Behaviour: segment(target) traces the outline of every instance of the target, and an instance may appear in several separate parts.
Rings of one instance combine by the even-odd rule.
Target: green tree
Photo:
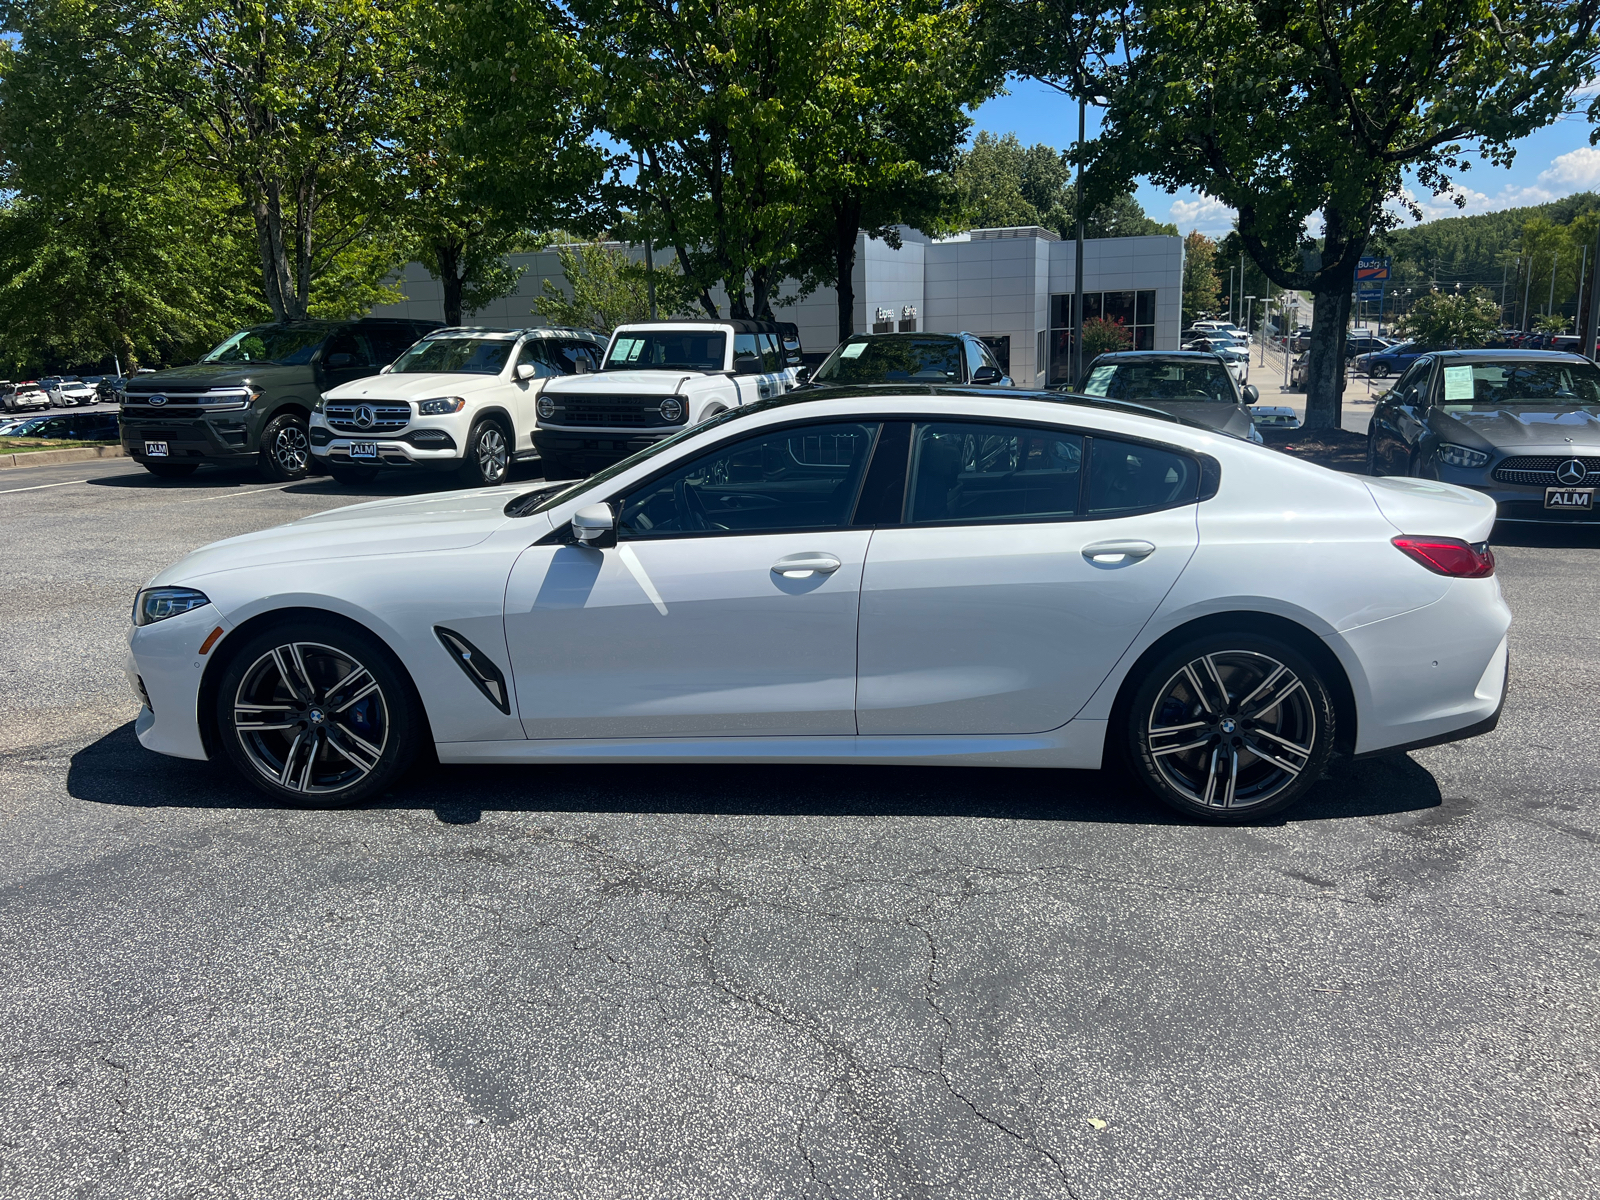
[[[1479,288],[1462,294],[1435,292],[1419,298],[1397,325],[1405,337],[1433,347],[1475,348],[1485,346],[1500,326],[1500,310],[1497,301],[1486,289]]]
[[[1084,364],[1089,363],[1095,356],[1131,348],[1133,343],[1132,333],[1119,318],[1088,318],[1083,322]]]
[[[1093,188],[1104,193],[1141,174],[1168,188],[1195,187],[1236,209],[1239,235],[1248,254],[1276,286],[1311,291],[1314,311],[1307,389],[1307,426],[1313,429],[1340,425],[1344,331],[1356,265],[1377,233],[1393,223],[1386,205],[1404,201],[1404,172],[1438,194],[1464,166],[1468,143],[1498,163],[1510,160],[1516,140],[1574,107],[1573,92],[1589,75],[1595,54],[1595,5],[1557,0],[1396,0],[1294,7],[1277,0],[1248,0],[1224,7],[1195,0],[1145,0],[1126,29],[1127,65],[1102,73],[1095,83],[1110,99],[1101,134],[1091,146]],[[1320,231],[1307,231],[1312,215],[1320,217]]]
[[[597,242],[557,246],[557,255],[571,295],[544,279],[541,295],[534,300],[535,310],[549,322],[609,333],[620,325],[650,318],[649,285],[654,282],[657,314],[668,317],[688,314],[696,300],[673,263],[656,266],[651,279],[642,263],[635,262],[625,250],[614,244]]]
[[[1192,231],[1185,239],[1185,257],[1182,292],[1182,322],[1185,327],[1216,312],[1221,288],[1216,269],[1216,243],[1198,231]]]
[[[997,228],[1039,225],[1045,219],[1039,207],[1029,200],[1025,186],[1029,153],[1013,133],[998,137],[986,131],[980,131],[969,149],[962,154],[955,170],[955,179],[962,206],[964,220],[974,228]],[[1042,200],[1060,198],[1039,195],[1037,175],[1033,181],[1035,195]]]
[[[1545,334],[1561,334],[1573,332],[1572,319],[1557,313],[1551,313],[1536,317],[1533,321],[1533,327],[1535,331]]]

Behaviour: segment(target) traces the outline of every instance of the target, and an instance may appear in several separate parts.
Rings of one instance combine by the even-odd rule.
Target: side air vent
[[[491,659],[459,634],[443,627],[435,627],[436,636],[457,664],[480,691],[504,714],[510,715],[509,696],[504,675]]]

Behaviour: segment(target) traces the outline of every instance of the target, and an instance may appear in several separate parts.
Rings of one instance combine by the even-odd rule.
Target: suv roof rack
[[[568,334],[594,338],[601,341],[606,340],[606,335],[596,330],[564,325],[545,325],[526,327],[471,326],[471,325],[441,326],[429,330],[429,335],[448,333],[469,333],[473,332],[513,334],[517,336],[531,335]]]

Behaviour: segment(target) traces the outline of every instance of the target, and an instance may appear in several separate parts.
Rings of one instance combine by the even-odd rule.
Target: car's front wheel
[[[230,659],[217,692],[215,723],[227,757],[253,785],[282,802],[305,807],[333,807],[357,803],[392,786],[410,766],[426,728],[412,690],[392,654],[372,635],[339,622],[307,618],[277,625],[252,636]]]
[[[301,479],[308,474],[310,463],[310,446],[305,419],[291,413],[286,413],[274,418],[264,428],[261,438],[260,463],[262,475],[269,480],[283,482]]]
[[[1380,379],[1386,378],[1390,373],[1390,369],[1387,363],[1381,362],[1376,362],[1369,365],[1368,373],[1371,378]]]
[[[1135,690],[1128,712],[1127,749],[1133,770],[1157,797],[1180,811],[1212,821],[1237,822],[1261,818],[1292,806],[1319,780],[1334,746],[1334,707],[1319,669],[1290,645],[1275,639],[1241,632],[1207,635],[1176,648],[1152,666]]]
[[[464,459],[459,473],[465,486],[494,486],[503,483],[509,475],[511,455],[511,440],[503,427],[494,419],[485,419],[474,426],[468,436]]]

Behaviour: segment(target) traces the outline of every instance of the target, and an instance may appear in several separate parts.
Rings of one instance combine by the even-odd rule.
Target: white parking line
[[[303,482],[301,479],[286,483],[221,494],[213,494],[180,501],[178,502],[183,504],[207,501],[213,501],[232,498],[254,494],[270,490],[280,490],[294,483]]]
[[[33,485],[28,487],[0,490],[0,494],[10,494],[20,492],[50,488],[88,482],[87,480],[79,480],[75,481],[66,481],[41,485]]]

